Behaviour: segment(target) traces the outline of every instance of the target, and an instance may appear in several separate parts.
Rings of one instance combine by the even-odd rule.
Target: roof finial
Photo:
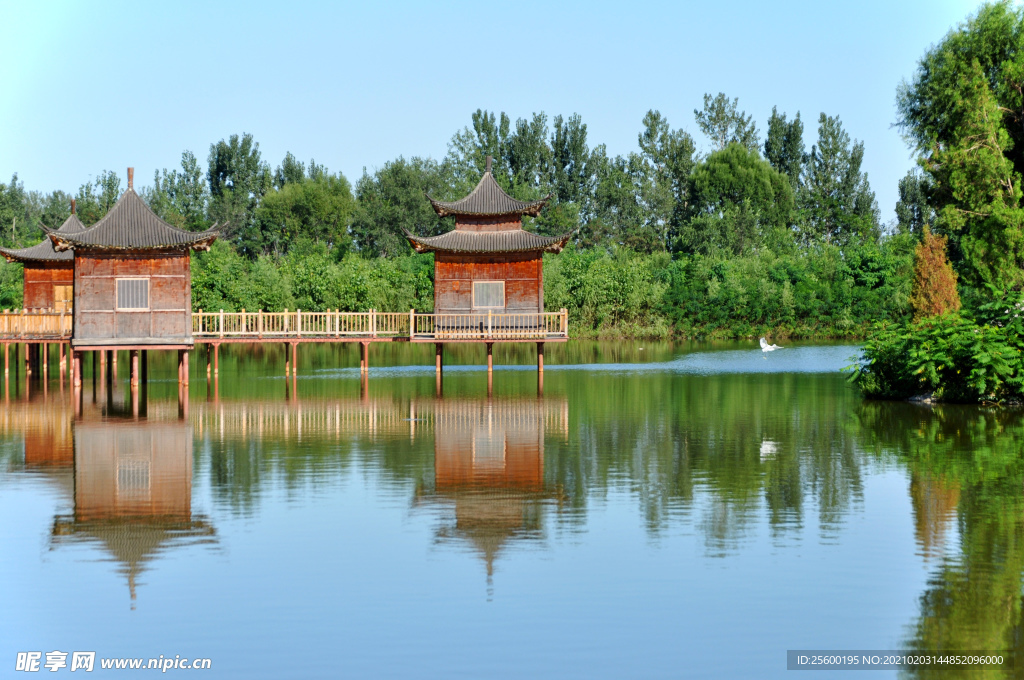
[[[76,214],[76,201],[73,197],[71,200],[71,213],[72,215]]]
[[[493,157],[489,155],[487,156],[486,157],[486,161],[485,172],[489,174],[492,170],[492,161]]]
[[[129,190],[133,190],[133,180],[134,168],[130,166],[127,171],[127,181]]]

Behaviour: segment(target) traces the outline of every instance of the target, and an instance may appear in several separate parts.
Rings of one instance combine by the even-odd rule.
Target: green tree
[[[256,228],[256,212],[263,197],[271,187],[272,177],[270,169],[266,162],[262,161],[258,143],[254,141],[251,134],[246,133],[241,136],[231,135],[227,141],[223,140],[211,145],[207,173],[210,191],[209,218],[222,225],[227,238],[239,242],[251,243],[260,240],[251,238],[250,232]],[[255,253],[243,250],[248,255],[255,257]]]
[[[902,83],[897,96],[898,124],[920,157],[920,161],[930,181],[929,204],[938,214],[937,229],[950,238],[951,255],[964,283],[979,288],[991,285],[1003,290],[1024,285],[1024,215],[1021,210],[1021,180],[1024,164],[1024,9],[1004,2],[985,5],[924,54],[911,81]]]
[[[819,118],[818,142],[812,147],[805,164],[800,202],[802,217],[800,228],[806,242],[822,242],[843,245],[853,241],[876,240],[880,234],[877,205],[866,174],[861,171],[864,152],[864,143],[855,140],[851,143],[850,135],[844,130],[840,119],[822,113]]]
[[[163,170],[155,172],[153,186],[147,189],[144,196],[150,206],[160,217],[181,228],[193,231],[204,231],[210,224],[206,216],[210,197],[206,176],[194,154],[187,150],[182,153],[181,170]]]
[[[347,231],[356,207],[349,182],[343,175],[317,172],[316,179],[295,175],[278,189],[268,191],[257,210],[255,227],[241,237],[241,246],[245,252],[280,255],[286,253],[295,241],[303,237],[334,251],[339,258],[348,248],[352,238]]]
[[[113,171],[102,171],[93,182],[87,182],[80,187],[76,195],[77,211],[80,219],[86,226],[90,226],[103,218],[119,199],[121,195],[120,180],[119,176]]]
[[[719,249],[739,255],[747,252],[761,241],[766,230],[773,228],[785,228],[789,222],[794,203],[792,189],[787,178],[773,168],[755,152],[738,143],[732,143],[723,150],[713,153],[695,169],[692,180],[693,202],[690,218],[682,231],[677,247],[685,252],[711,253]]]
[[[912,168],[898,183],[898,199],[895,210],[897,219],[897,228],[900,232],[921,235],[926,225],[936,226],[935,212],[928,201],[928,194],[930,187],[929,180],[918,171]]]
[[[774,105],[768,124],[768,128],[764,145],[764,156],[774,169],[788,177],[794,192],[798,189],[805,156],[803,137],[803,125],[798,111],[792,121],[787,121],[786,113],[778,114]]]
[[[419,235],[434,235],[445,232],[454,226],[451,217],[441,221],[424,195],[435,195],[449,188],[443,180],[439,163],[429,159],[412,158],[408,161],[400,157],[370,175],[365,171],[356,186],[357,207],[352,221],[351,232],[357,246],[363,255],[370,257],[393,257],[410,253],[411,249],[404,235],[404,230]]]
[[[725,94],[720,92],[713,97],[707,92],[704,96],[703,110],[694,109],[695,118],[701,132],[710,139],[714,150],[724,150],[730,143],[738,143],[755,152],[759,144],[757,129],[751,116],[738,109],[738,97],[730,101]]]

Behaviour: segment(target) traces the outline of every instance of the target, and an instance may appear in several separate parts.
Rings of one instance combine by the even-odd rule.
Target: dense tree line
[[[537,218],[525,218],[525,228],[545,234],[574,233],[569,252],[546,262],[549,307],[569,307],[580,330],[596,333],[753,333],[771,330],[800,333],[855,333],[859,321],[903,315],[907,309],[911,257],[919,216],[910,197],[901,203],[899,228],[884,229],[863,165],[864,144],[852,139],[837,116],[820,115],[815,140],[807,149],[802,118],[772,110],[763,140],[752,116],[741,110],[737,99],[708,94],[693,118],[706,146],[654,109],[643,117],[636,151],[612,157],[602,144],[592,146],[582,117],[537,114],[514,121],[506,114],[480,110],[452,137],[444,159],[399,157],[352,183],[311,159],[307,164],[289,154],[273,169],[250,134],[234,135],[211,145],[205,167],[192,151],[183,152],[178,169],[159,171],[140,193],[160,216],[183,229],[200,230],[216,224],[225,236],[211,252],[193,258],[195,308],[430,309],[431,257],[415,256],[402,233],[438,234],[454,227],[451,218],[439,219],[424,196],[453,200],[471,191],[492,155],[495,180],[512,195],[525,201],[550,196],[548,205]],[[56,226],[65,218],[70,194],[26,192],[16,176],[0,189],[0,243],[22,247],[39,239],[38,223]],[[83,223],[97,221],[121,194],[117,174],[105,170],[75,193]],[[20,293],[16,268],[7,266],[0,277],[0,305],[17,306]]]

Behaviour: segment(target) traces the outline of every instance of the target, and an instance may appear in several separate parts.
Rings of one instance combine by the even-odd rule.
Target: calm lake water
[[[572,343],[548,349],[541,396],[531,346],[497,348],[490,398],[482,348],[461,347],[447,355],[442,396],[436,394],[432,347],[374,346],[368,382],[360,381],[357,347],[303,346],[297,380],[285,379],[282,347],[223,348],[216,390],[205,378],[205,349],[194,353],[187,413],[179,403],[172,356],[153,355],[138,417],[133,417],[124,358],[112,390],[93,383],[87,362],[81,417],[76,418],[68,388],[12,379],[0,420],[0,676],[12,675],[17,651],[95,651],[98,658],[206,657],[213,661],[204,677],[245,678],[574,678],[785,677],[787,649],[1018,650],[1024,645],[1021,598],[1024,558],[1024,417],[1015,410],[863,402],[840,374],[857,348],[795,344],[765,357],[753,343],[698,345]],[[911,675],[982,677],[936,669]]]

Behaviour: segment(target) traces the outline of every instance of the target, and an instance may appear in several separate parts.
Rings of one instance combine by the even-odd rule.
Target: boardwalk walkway
[[[197,312],[192,314],[192,336],[196,343],[283,341],[287,342],[386,341],[436,342],[541,342],[568,339],[567,311],[563,309],[558,312],[538,313],[428,314],[410,312],[343,312],[339,311],[317,312],[288,311],[282,312]],[[4,311],[0,315],[0,342],[39,343],[68,341],[72,336],[72,314],[64,312]]]

